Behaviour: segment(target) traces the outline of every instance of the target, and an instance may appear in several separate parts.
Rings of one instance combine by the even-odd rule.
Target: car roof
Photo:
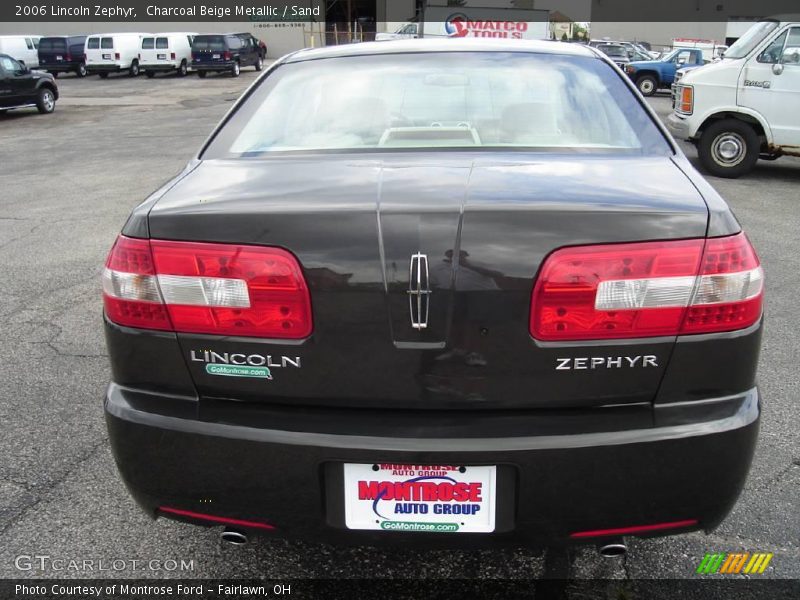
[[[513,52],[592,57],[597,57],[595,50],[580,44],[570,44],[553,41],[533,40],[469,39],[465,38],[453,39],[427,39],[397,40],[382,42],[370,42],[301,50],[287,57],[286,62],[296,62],[326,58],[409,53],[470,52]]]
[[[126,36],[134,36],[132,35],[141,36],[149,36],[154,34],[144,32],[111,32],[107,33],[101,33],[91,34],[86,37],[103,37]]]

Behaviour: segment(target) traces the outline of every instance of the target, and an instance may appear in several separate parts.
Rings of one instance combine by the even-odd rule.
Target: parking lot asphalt
[[[800,340],[797,293],[800,288],[800,254],[797,249],[800,226],[800,158],[759,164],[751,175],[738,180],[708,179],[731,205],[759,251],[767,273],[767,326],[759,372],[764,407],[759,445],[746,487],[732,514],[715,532],[649,540],[630,539],[628,558],[603,559],[590,547],[578,548],[566,570],[556,572],[541,550],[422,551],[339,547],[263,538],[239,549],[221,544],[218,531],[147,518],[131,499],[117,475],[103,420],[102,400],[109,373],[101,325],[100,271],[108,250],[131,209],[183,166],[255,74],[246,70],[238,80],[227,76],[137,78],[59,78],[62,97],[53,115],[38,115],[34,109],[0,115],[0,310],[4,354],[0,363],[0,577],[269,577],[535,578],[569,576],[579,578],[691,578],[705,552],[762,551],[776,554],[763,577],[800,578],[800,439],[800,386],[797,375]],[[28,569],[19,556],[44,555],[68,560],[127,561],[127,567],[115,571]],[[164,570],[143,561],[191,560],[191,570]],[[669,96],[662,95],[648,100],[663,118],[669,112]],[[684,144],[687,154],[696,162],[696,151]]]

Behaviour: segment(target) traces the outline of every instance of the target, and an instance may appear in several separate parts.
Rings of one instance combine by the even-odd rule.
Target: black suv
[[[60,72],[74,72],[79,78],[87,75],[84,50],[86,35],[79,36],[67,36],[45,37],[40,40],[38,49],[39,65],[40,69],[48,71],[56,78]]]
[[[257,72],[263,69],[263,61],[262,52],[258,42],[251,34],[244,33],[236,34],[221,34],[199,35],[194,38],[192,45],[192,67],[197,70],[200,77],[205,77],[209,71],[220,72],[230,72],[233,77],[239,76],[241,67],[253,66]]]
[[[57,86],[54,77],[47,73],[39,71],[32,71],[15,59],[5,54],[0,54],[0,113],[9,109],[36,106],[40,113],[46,114],[54,111],[56,101],[59,95]]]

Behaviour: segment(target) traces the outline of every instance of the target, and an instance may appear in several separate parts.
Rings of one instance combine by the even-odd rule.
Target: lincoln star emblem
[[[419,330],[426,329],[428,325],[429,305],[431,291],[429,288],[429,278],[428,259],[425,254],[417,253],[411,257],[409,276],[409,306],[412,328]]]

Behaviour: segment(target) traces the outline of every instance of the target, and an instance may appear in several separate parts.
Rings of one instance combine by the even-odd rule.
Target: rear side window
[[[335,150],[374,151],[415,148],[523,149],[636,154],[671,153],[672,149],[651,118],[611,66],[595,58],[526,53],[443,53],[409,54],[332,58],[283,65],[262,83],[213,140],[204,158],[257,155],[271,152]]]
[[[12,73],[20,68],[19,63],[8,57],[0,56],[0,67],[7,73]]]
[[[160,38],[156,38],[156,48],[159,49],[168,49],[169,47],[168,38],[164,37],[158,37]]]
[[[229,38],[228,39],[228,44],[230,49],[239,49],[241,48],[243,44],[241,39],[237,37],[231,37]]]
[[[87,44],[87,49],[99,49],[99,38],[89,38]]]
[[[113,49],[114,45],[113,38],[103,37],[105,38],[101,38],[101,49]]]
[[[142,39],[142,49],[146,50],[153,49],[154,49],[154,38],[150,37],[147,37]]]
[[[35,48],[34,47],[33,40],[30,38],[25,38],[25,40],[27,48],[31,50]]]
[[[226,49],[224,37],[222,36],[198,36],[194,38],[192,46],[195,51],[223,51]]]

